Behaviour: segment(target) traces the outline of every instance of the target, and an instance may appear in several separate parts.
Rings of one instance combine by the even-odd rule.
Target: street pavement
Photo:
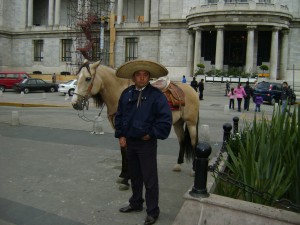
[[[54,93],[33,93],[22,95],[11,91],[0,94],[0,141],[1,145],[0,156],[0,225],[106,225],[143,224],[146,215],[145,208],[142,212],[126,214],[119,213],[118,209],[127,205],[132,191],[120,191],[115,181],[120,173],[121,165],[121,160],[118,142],[113,136],[113,130],[107,121],[105,107],[101,116],[104,120],[100,123],[105,133],[101,135],[91,134],[94,125],[93,120],[99,114],[99,110],[90,105],[90,110],[78,113],[71,106],[69,97]],[[168,139],[158,142],[158,163],[160,194],[160,204],[161,212],[160,217],[156,224],[167,225],[172,224],[184,201],[183,196],[193,185],[194,179],[190,176],[191,168],[191,163],[187,162],[182,165],[182,172],[172,172],[173,165],[177,162],[178,150],[178,143],[173,129]],[[225,84],[207,84],[204,94],[204,100],[200,102],[200,113],[199,138],[209,142],[214,150],[210,158],[216,155],[221,146],[223,138],[223,131],[222,127],[224,123],[232,123],[232,118],[237,115],[240,119],[240,127],[246,121],[252,121],[254,114],[254,105],[252,104],[250,110],[242,113],[228,110],[228,98],[224,96]],[[273,106],[263,104],[262,109],[266,116],[270,116],[273,110]],[[12,125],[12,117],[17,114],[20,125]],[[83,115],[91,120],[90,122],[80,119]],[[202,129],[205,124],[209,129]]]

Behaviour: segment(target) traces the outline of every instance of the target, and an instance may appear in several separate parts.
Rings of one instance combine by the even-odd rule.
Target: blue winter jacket
[[[120,97],[119,101],[118,108],[115,118],[115,137],[118,138],[122,137],[131,138],[135,138],[139,139],[148,134],[151,138],[158,139],[166,139],[169,135],[172,125],[172,114],[166,98],[162,92],[158,89],[148,84],[142,91],[140,103],[141,104],[137,105],[140,91],[136,90],[135,86],[133,85],[124,90]]]

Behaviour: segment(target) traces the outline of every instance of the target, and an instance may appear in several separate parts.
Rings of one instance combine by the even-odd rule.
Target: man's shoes
[[[132,206],[128,205],[128,206],[120,208],[119,211],[122,213],[136,212],[140,212],[144,209],[142,207],[140,208],[133,208]]]
[[[144,225],[150,225],[155,223],[158,218],[158,216],[154,217],[155,216],[150,216],[148,215],[145,220]]]

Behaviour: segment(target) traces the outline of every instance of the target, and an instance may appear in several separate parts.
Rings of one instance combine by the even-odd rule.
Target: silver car
[[[65,83],[59,84],[58,91],[59,93],[63,93],[64,95],[68,94],[69,96],[73,96],[73,94],[77,84],[77,80],[71,80]]]

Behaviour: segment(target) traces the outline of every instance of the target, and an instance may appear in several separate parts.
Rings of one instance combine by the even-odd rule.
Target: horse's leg
[[[198,119],[196,123],[194,122],[187,122],[186,125],[187,123],[187,128],[189,132],[190,136],[191,143],[193,150],[194,151],[195,151],[197,143],[198,143],[198,121],[199,121]],[[192,170],[190,175],[193,176],[195,175],[194,160],[193,158],[193,165]]]
[[[174,130],[178,140],[180,148],[178,157],[177,164],[174,165],[173,170],[173,171],[180,172],[181,170],[181,165],[184,161],[184,150],[183,146],[184,128],[183,129],[184,122],[181,120],[180,120],[173,124]]]
[[[118,179],[117,178],[117,183],[119,183],[119,190],[127,190],[129,189],[129,185],[128,180],[129,180],[128,169],[128,163],[126,151],[126,148],[122,148],[121,146],[122,165],[121,172]]]

